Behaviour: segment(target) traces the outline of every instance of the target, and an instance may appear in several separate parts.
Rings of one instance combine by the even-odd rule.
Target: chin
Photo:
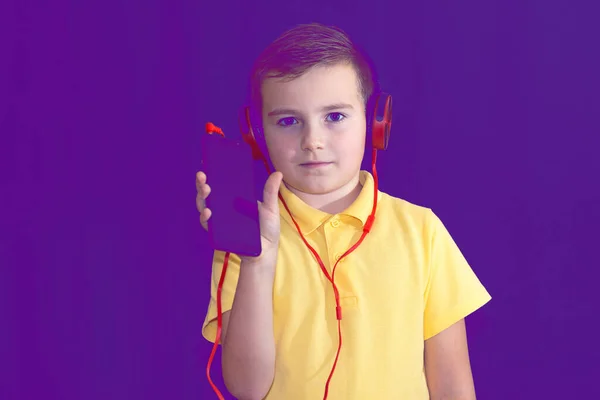
[[[345,186],[349,182],[337,179],[332,179],[328,177],[324,177],[312,177],[308,178],[304,177],[302,180],[286,181],[287,184],[300,192],[311,195],[322,195],[329,194]]]

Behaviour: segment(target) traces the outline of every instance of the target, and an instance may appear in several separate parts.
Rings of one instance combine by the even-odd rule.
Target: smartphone
[[[208,221],[208,230],[210,245],[216,250],[233,253],[238,255],[256,257],[262,253],[258,207],[258,199],[255,188],[254,163],[249,146],[243,142],[234,141],[218,134],[204,134],[201,140],[201,170],[207,175],[207,183],[211,188],[211,192],[206,200],[206,205],[211,211],[211,216]]]

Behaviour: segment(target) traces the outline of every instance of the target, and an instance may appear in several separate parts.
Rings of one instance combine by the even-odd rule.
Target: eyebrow
[[[325,111],[330,111],[338,109],[351,109],[355,108],[350,104],[346,103],[337,103],[328,105],[321,108],[320,111],[327,112]],[[296,114],[300,113],[296,110],[287,108],[279,108],[275,109],[268,113],[268,116],[274,116],[288,114]]]

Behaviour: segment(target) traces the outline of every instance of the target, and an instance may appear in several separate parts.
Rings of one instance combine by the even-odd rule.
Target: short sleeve
[[[475,274],[455,242],[440,219],[430,209],[428,219],[429,247],[428,245],[429,274],[425,291],[424,328],[424,340],[429,339],[475,311],[491,300],[491,296]]]
[[[215,342],[217,330],[217,290],[224,264],[225,253],[220,251],[215,251],[213,256],[212,271],[212,276],[210,290],[210,296],[208,308],[202,328],[202,334],[204,338],[213,343]],[[222,313],[231,310],[239,276],[241,260],[237,255],[230,253],[221,294],[221,307]]]

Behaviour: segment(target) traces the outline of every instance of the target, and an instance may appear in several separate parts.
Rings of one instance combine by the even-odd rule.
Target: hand
[[[265,184],[263,191],[263,202],[258,202],[262,252],[260,256],[256,257],[240,257],[244,260],[253,263],[265,260],[275,262],[278,250],[280,230],[280,219],[278,199],[279,188],[282,181],[283,176],[281,172],[275,172],[270,175]],[[207,175],[200,171],[196,175],[196,184],[197,192],[196,203],[198,211],[200,214],[200,223],[205,230],[209,230],[207,223],[212,214],[211,210],[205,206],[205,200],[211,194],[211,189],[207,182]]]

